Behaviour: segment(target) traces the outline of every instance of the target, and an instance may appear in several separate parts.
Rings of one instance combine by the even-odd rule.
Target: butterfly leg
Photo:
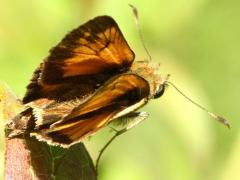
[[[132,112],[128,114],[116,120],[116,121],[120,123],[117,124],[127,124],[124,129],[118,130],[117,130],[111,127],[115,132],[115,136],[114,134],[110,139],[104,146],[100,151],[98,157],[96,161],[96,167],[95,165],[96,172],[98,172],[98,168],[100,160],[103,154],[103,153],[106,149],[113,141],[115,138],[131,129],[136,126],[141,122],[145,120],[148,116],[148,113],[144,112]]]

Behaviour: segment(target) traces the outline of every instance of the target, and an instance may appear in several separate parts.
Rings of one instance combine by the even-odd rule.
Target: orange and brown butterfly
[[[124,38],[116,22],[110,16],[99,16],[87,22],[69,33],[56,47],[52,48],[49,55],[34,73],[30,83],[27,87],[27,91],[23,99],[24,106],[24,110],[6,125],[6,133],[9,138],[20,136],[27,133],[42,141],[46,141],[50,144],[64,147],[68,147],[83,140],[87,137],[91,136],[112,122],[125,119],[135,120],[137,122],[137,118],[146,119],[147,113],[135,111],[147,103],[151,99],[158,98],[163,94],[166,84],[167,78],[158,74],[158,66],[152,64],[147,61],[134,61],[135,55]]]

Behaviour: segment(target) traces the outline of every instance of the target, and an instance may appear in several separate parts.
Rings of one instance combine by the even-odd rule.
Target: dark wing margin
[[[36,71],[30,83],[27,88],[27,92],[23,100],[26,103],[41,97],[48,97],[48,94],[52,93],[63,86],[62,83],[74,84],[78,84],[83,81],[84,82],[99,83],[104,82],[111,77],[121,72],[127,71],[130,67],[134,59],[134,54],[127,43],[117,24],[114,19],[108,16],[99,16],[89,21],[68,33],[58,45],[50,50],[50,54]]]
[[[137,109],[146,103],[150,92],[149,85],[147,81],[141,77],[135,74],[123,74],[115,77],[111,79],[95,93],[88,100],[72,110],[72,112],[62,120],[52,124],[49,128],[37,130],[34,134],[37,137],[42,137],[39,139],[46,139],[50,140],[54,144],[59,144],[64,146],[68,146],[74,143],[78,142],[87,137],[92,135],[105,126],[121,113],[121,116],[126,114]],[[130,111],[127,111],[129,107]]]

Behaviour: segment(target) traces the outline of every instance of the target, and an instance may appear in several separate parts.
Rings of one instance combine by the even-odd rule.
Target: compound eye
[[[165,90],[165,86],[164,85],[160,85],[153,97],[154,99],[158,98],[162,96]]]

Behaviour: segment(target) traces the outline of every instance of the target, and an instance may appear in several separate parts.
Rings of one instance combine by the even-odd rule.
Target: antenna
[[[216,113],[211,112],[204,107],[200,105],[191,99],[187,96],[181,91],[171,82],[167,81],[166,83],[170,85],[174,88],[184,97],[192,103],[201,109],[206,112],[212,117],[216,120],[224,125],[228,128],[230,129],[230,125],[228,121],[224,118],[220,116],[215,114]]]
[[[137,28],[139,34],[140,40],[146,53],[147,53],[148,58],[149,56],[149,61],[153,60],[152,59],[152,58],[147,48],[146,49],[146,45],[145,45],[143,37],[139,23],[139,17],[137,8],[131,4],[128,5],[132,8],[132,10],[134,17]]]

